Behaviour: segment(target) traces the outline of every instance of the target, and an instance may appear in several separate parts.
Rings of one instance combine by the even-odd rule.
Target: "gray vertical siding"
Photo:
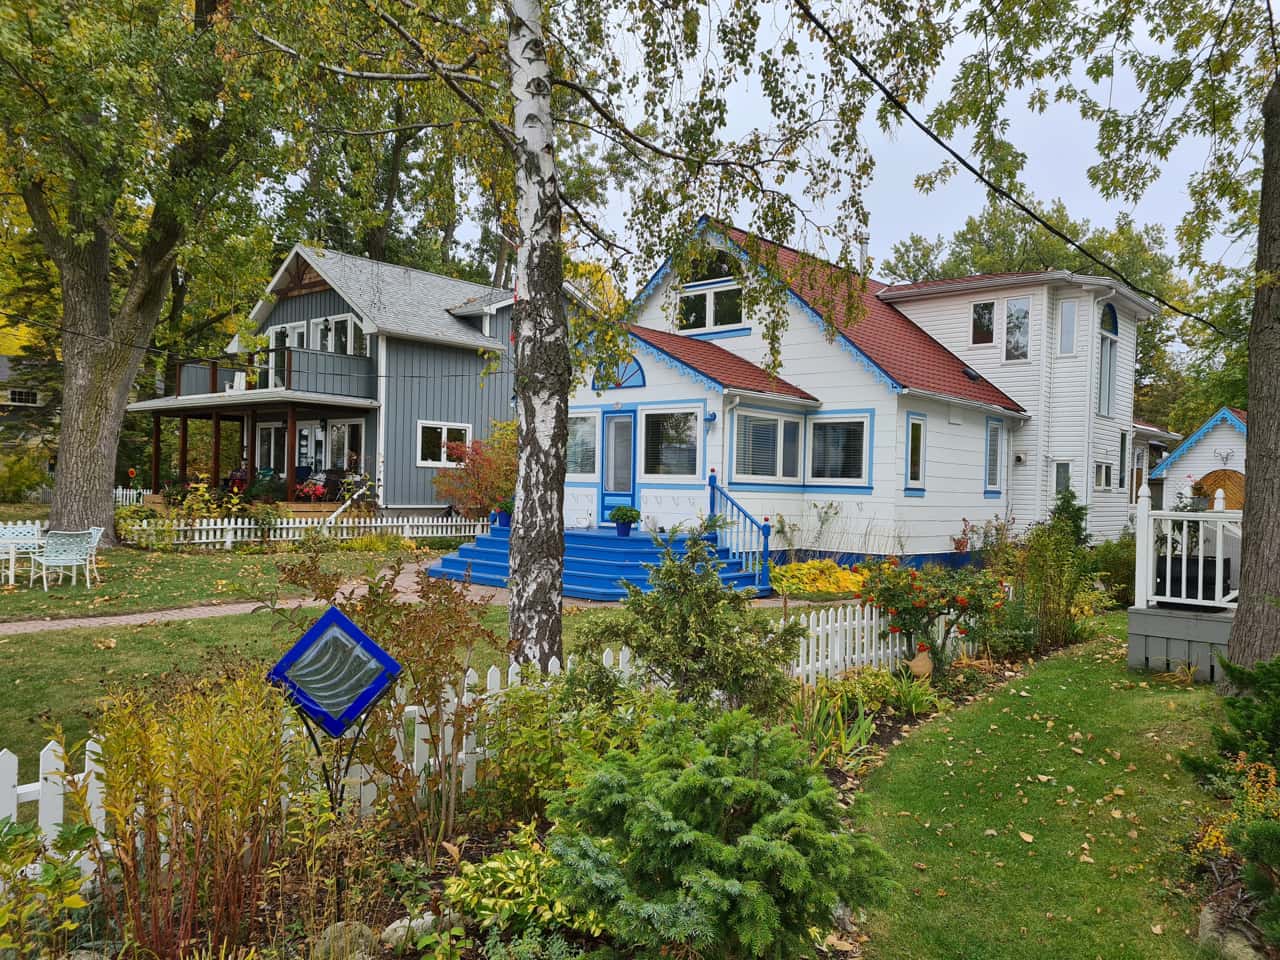
[[[476,351],[388,338],[384,412],[387,418],[385,441],[384,503],[391,506],[436,504],[441,502],[434,490],[435,469],[417,467],[417,420],[471,423],[473,440],[488,437],[491,421],[512,419],[513,413],[510,404],[514,381],[510,368],[514,358],[509,351],[499,355],[498,370],[480,378],[486,362]],[[493,319],[491,334],[498,342],[509,346],[510,307],[501,309]]]
[[[262,330],[279,325],[356,312],[350,306],[337,292],[330,288],[280,300],[273,306],[262,325]]]

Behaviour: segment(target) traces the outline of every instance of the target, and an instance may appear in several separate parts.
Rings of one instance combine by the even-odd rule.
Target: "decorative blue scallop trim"
[[[1150,472],[1149,479],[1162,479],[1170,466],[1185,453],[1191,449],[1214,427],[1220,424],[1228,424],[1247,437],[1247,424],[1239,419],[1232,411],[1224,407],[1211,417],[1155,467]]]
[[[659,362],[687,376],[695,382],[709,390],[720,393],[724,393],[724,386],[720,383],[663,350],[644,340],[633,333],[630,337],[640,350],[651,356]]]

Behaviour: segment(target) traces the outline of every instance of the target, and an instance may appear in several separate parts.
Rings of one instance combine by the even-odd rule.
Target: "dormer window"
[[[731,258],[726,253],[719,253],[707,268],[698,272],[695,279],[684,285],[680,294],[678,326],[681,331],[694,331],[743,323],[741,294]]]

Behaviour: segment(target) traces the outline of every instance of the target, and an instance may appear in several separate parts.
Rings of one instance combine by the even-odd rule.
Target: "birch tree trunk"
[[[1256,271],[1258,280],[1248,342],[1248,378],[1249,418],[1246,453],[1247,464],[1241,557],[1239,602],[1229,639],[1228,656],[1233,663],[1248,667],[1280,654],[1280,509],[1280,355],[1280,75],[1273,82],[1263,104],[1264,148]]]
[[[509,0],[507,5],[509,66],[513,99],[513,127],[516,150],[516,207],[520,237],[516,258],[513,318],[518,435],[518,469],[510,552],[510,633],[516,659],[546,667],[553,656],[563,659],[562,637],[563,507],[568,408],[571,367],[567,317],[562,297],[561,204],[554,156],[550,74],[545,52],[542,0]]]

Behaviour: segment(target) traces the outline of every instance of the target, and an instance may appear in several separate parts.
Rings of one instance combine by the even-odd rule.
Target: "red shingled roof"
[[[866,291],[858,294],[866,312],[855,322],[845,317],[848,297],[835,292],[849,287],[857,279],[848,271],[803,252],[755,237],[735,228],[727,228],[727,234],[734,242],[749,248],[755,244],[774,250],[778,268],[794,292],[821,314],[827,302],[835,315],[829,318],[842,335],[900,386],[1021,412],[1023,408],[984,377],[970,378],[966,364],[892,305],[881,300],[875,295],[886,286],[868,278]]]
[[[634,325],[629,328],[631,334],[725,387],[808,401],[817,401],[811,394],[777,377],[739,356],[713,343],[691,337]]]
[[[1231,411],[1234,415],[1247,425],[1247,411],[1239,408],[1231,407],[1226,408]]]
[[[908,283],[888,285],[883,288],[894,292],[926,289],[994,280],[1013,279],[1039,276],[1049,271],[1037,270],[1035,271],[1021,271],[999,272],[971,275],[953,278],[944,278]]]

